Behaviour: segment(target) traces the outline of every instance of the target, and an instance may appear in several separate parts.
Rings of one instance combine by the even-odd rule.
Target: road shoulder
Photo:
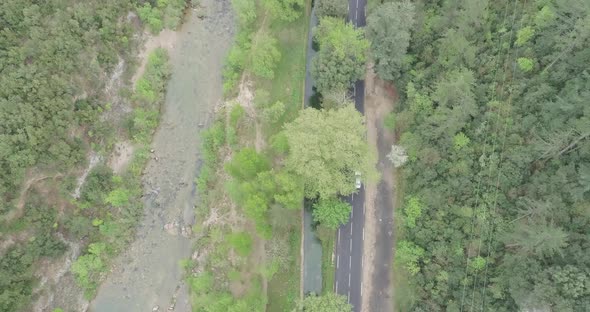
[[[391,268],[393,261],[393,208],[394,198],[393,188],[394,184],[392,163],[385,157],[389,152],[394,141],[393,133],[389,129],[384,129],[383,120],[388,113],[392,111],[396,98],[395,89],[376,77],[370,65],[366,77],[365,106],[367,130],[367,138],[369,145],[378,155],[377,169],[382,175],[378,182],[368,182],[366,186],[366,202],[363,264],[363,282],[362,311],[372,312],[387,311],[393,311],[393,297],[394,293],[391,275]]]

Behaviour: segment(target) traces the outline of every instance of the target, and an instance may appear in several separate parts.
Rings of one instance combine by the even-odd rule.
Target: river
[[[229,0],[200,0],[206,14],[201,20],[195,13],[189,13],[184,24],[177,32],[177,39],[170,54],[173,71],[169,83],[160,126],[154,135],[151,147],[154,153],[145,170],[143,180],[145,194],[152,194],[146,198],[144,217],[137,231],[137,238],[119,258],[114,261],[113,269],[100,287],[96,297],[91,303],[90,311],[105,312],[152,311],[156,306],[160,312],[166,310],[175,301],[175,311],[190,311],[189,299],[179,264],[180,260],[190,257],[192,250],[192,242],[189,235],[183,235],[183,229],[191,228],[194,223],[194,206],[196,202],[195,185],[194,181],[198,173],[199,155],[199,133],[212,119],[214,107],[222,101],[222,65],[232,42],[234,23]]]

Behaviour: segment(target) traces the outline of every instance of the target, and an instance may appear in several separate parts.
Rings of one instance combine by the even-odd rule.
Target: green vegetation
[[[25,208],[25,215],[19,220],[19,224],[13,224],[12,228],[8,229],[3,225],[2,229],[4,233],[20,230],[22,227],[34,231],[25,242],[14,245],[5,250],[0,259],[0,276],[2,281],[0,285],[0,312],[11,312],[26,307],[31,297],[36,281],[34,274],[37,262],[41,259],[48,259],[55,258],[63,254],[67,247],[62,240],[58,238],[55,226],[57,219],[57,212],[44,205],[40,196],[35,196]]]
[[[334,294],[335,293],[328,293],[321,296],[310,295],[301,301],[295,311],[299,312],[333,312],[337,311],[346,312],[352,312],[352,306],[348,304],[346,296]]]
[[[290,22],[294,21],[300,17],[305,9],[305,0],[261,0],[264,8],[271,14],[273,18],[281,20],[281,21]]]
[[[80,198],[77,202],[79,209],[74,211],[74,217],[66,222],[66,227],[72,235],[86,237],[89,244],[87,253],[79,257],[73,264],[71,270],[80,286],[85,290],[86,297],[92,298],[101,279],[107,271],[109,259],[123,250],[124,246],[132,239],[135,226],[142,215],[143,205],[141,198],[143,194],[140,182],[141,173],[148,158],[147,148],[153,132],[158,125],[160,104],[164,101],[165,87],[170,71],[167,52],[162,49],[156,49],[149,55],[144,74],[137,82],[136,91],[133,96],[135,107],[130,117],[129,128],[129,133],[136,143],[137,148],[132,162],[126,172],[119,175],[114,175],[111,169],[104,165],[97,165],[89,174],[81,190]]]
[[[98,144],[111,135],[107,126],[100,122],[97,116],[109,107],[100,98],[99,90],[105,82],[99,78],[106,72],[112,71],[120,56],[126,58],[132,51],[129,40],[133,31],[129,24],[118,22],[132,9],[131,1],[91,1],[71,6],[62,1],[47,1],[41,4],[28,0],[5,0],[0,5],[0,27],[3,31],[0,40],[3,51],[0,55],[2,74],[0,79],[0,145],[0,193],[3,197],[0,203],[0,213],[6,213],[13,208],[27,168],[37,167],[47,171],[61,171],[82,165],[89,143]],[[70,135],[70,131],[84,127],[83,134],[75,139]]]
[[[160,105],[164,100],[166,83],[170,74],[170,70],[168,62],[168,56],[166,50],[158,48],[149,55],[144,74],[137,82],[135,93],[135,97],[137,100],[137,105],[133,112],[132,117],[129,123],[130,127],[129,131],[134,140],[138,143],[147,144],[151,141],[151,136],[158,125]]]
[[[369,46],[369,42],[364,37],[364,31],[356,28],[351,24],[346,23],[343,19],[332,17],[322,17],[319,25],[314,31],[314,41],[319,44],[320,50],[317,55],[313,60],[311,71],[318,91],[321,93],[338,90],[345,90],[355,81],[363,77],[365,73],[366,56]]]
[[[168,75],[167,56],[163,50],[150,55],[144,76],[140,80],[133,95],[122,86],[119,95],[122,102],[132,102],[133,108],[132,116],[118,115],[129,120],[125,125],[111,119],[111,106],[104,91],[111,82],[110,77],[136,53],[134,34],[141,31],[125,16],[135,7],[131,1],[87,1],[83,3],[72,1],[9,1],[0,2],[0,41],[5,53],[0,53],[2,72],[0,76],[0,117],[3,121],[0,127],[0,185],[0,231],[7,244],[2,247],[0,259],[0,276],[4,276],[0,291],[0,311],[28,310],[41,268],[39,263],[51,263],[66,252],[68,242],[75,242],[88,249],[72,266],[72,271],[89,298],[108,268],[109,259],[118,253],[133,236],[134,227],[142,213],[140,175],[148,155],[146,146],[157,123],[158,113]],[[71,197],[76,187],[76,181],[90,151],[103,157],[109,155],[115,141],[132,137],[136,140],[135,154],[126,171],[116,175],[100,161],[89,173],[77,196]],[[122,75],[123,85],[130,74],[128,69]]]
[[[337,229],[340,225],[345,224],[348,222],[352,208],[349,204],[338,199],[329,198],[331,199],[322,199],[313,206],[313,220],[319,223],[328,228],[333,230]]]
[[[187,0],[156,0],[155,3],[147,1],[137,7],[137,11],[140,18],[148,27],[153,34],[157,34],[165,28],[171,29],[175,29],[180,25],[183,12],[186,7]]]
[[[344,18],[348,15],[348,2],[345,0],[315,0],[315,12],[318,17],[323,17],[328,16]]]
[[[379,77],[385,80],[393,80],[399,77],[400,71],[404,67],[406,60],[406,51],[409,45],[410,39],[410,32],[414,23],[414,5],[406,0],[402,2],[392,2],[384,4],[373,14],[371,14],[367,20],[367,36],[371,43],[371,49],[372,59],[375,64],[375,71]]]
[[[301,104],[301,88],[305,65],[304,51],[307,35],[306,18],[298,18],[289,23],[293,12],[301,17],[303,1],[265,1],[233,0],[239,24],[236,42],[229,54],[224,71],[224,87],[226,94],[230,95],[237,91],[237,83],[243,79],[251,82],[255,92],[255,117],[249,108],[244,108],[237,100],[229,101],[231,107],[220,113],[218,121],[203,135],[204,162],[197,184],[202,195],[202,202],[197,209],[198,215],[205,220],[218,216],[231,216],[229,222],[222,218],[200,229],[205,234],[195,247],[199,250],[211,250],[205,263],[192,262],[186,267],[194,311],[291,311],[299,297],[300,210],[303,198],[303,186],[299,177],[282,165],[287,147],[277,135],[285,122],[293,119]],[[258,137],[276,144],[257,150],[252,142]],[[297,10],[280,17],[272,6],[286,6]],[[276,81],[281,81],[281,89],[275,86]],[[282,147],[277,149],[273,145]]]
[[[286,168],[301,177],[305,190],[305,194],[309,199],[318,196],[322,198],[330,198],[337,195],[349,195],[355,190],[354,181],[354,171],[360,171],[364,177],[374,178],[377,174],[373,166],[374,162],[364,138],[365,128],[362,115],[352,106],[347,106],[337,110],[320,111],[310,108],[303,110],[297,119],[285,126],[285,134],[290,148],[290,152],[286,160]]]
[[[336,235],[334,229],[324,225],[320,223],[316,226],[315,232],[318,238],[321,242],[322,248],[322,289],[324,294],[333,292],[335,284],[335,279],[336,267],[332,257],[335,250],[335,241]],[[348,220],[348,215],[346,217]]]
[[[394,81],[401,98],[395,113],[395,130],[408,154],[408,161],[399,171],[398,177],[404,182],[401,191],[407,195],[398,219],[402,230],[396,249],[395,267],[403,269],[406,296],[396,295],[403,311],[458,311],[473,310],[500,311],[538,310],[557,311],[586,311],[590,301],[588,289],[590,258],[587,253],[590,197],[589,179],[590,145],[590,120],[587,102],[590,82],[586,65],[590,62],[589,16],[590,8],[584,0],[518,2],[510,1],[420,1],[411,2],[373,1],[368,20],[368,33],[379,76]],[[413,21],[414,27],[406,50],[407,35],[384,31],[399,21]],[[393,54],[383,54],[392,42],[401,43]],[[409,9],[413,5],[413,18]]]

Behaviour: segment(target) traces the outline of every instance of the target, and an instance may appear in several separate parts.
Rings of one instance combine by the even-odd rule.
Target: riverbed
[[[175,311],[191,311],[187,291],[183,281],[183,273],[179,263],[183,259],[189,258],[192,252],[191,227],[198,220],[194,220],[194,206],[197,200],[194,181],[197,175],[200,161],[200,147],[199,134],[213,118],[214,107],[222,102],[222,68],[225,57],[231,45],[234,29],[233,17],[229,0],[202,0],[204,17],[194,12],[189,12],[183,25],[177,32],[175,42],[170,52],[172,74],[168,85],[166,100],[162,110],[162,118],[151,145],[152,157],[145,170],[143,180],[145,199],[145,213],[135,240],[121,256],[115,260],[112,270],[99,289],[96,298],[91,302],[90,311],[104,312],[151,311],[158,306],[158,311],[165,311],[173,305]]]

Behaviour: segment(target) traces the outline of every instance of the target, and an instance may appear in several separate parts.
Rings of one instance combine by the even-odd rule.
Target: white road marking
[[[349,271],[351,269],[352,261],[352,255],[350,255],[349,260]]]
[[[356,4],[356,8],[358,11],[359,1],[357,0]]]
[[[365,230],[363,226],[362,238],[363,242],[365,239]]]
[[[351,220],[353,218],[354,214],[354,204],[352,205],[351,214]],[[352,224],[352,221],[351,222]]]
[[[365,206],[366,206],[364,202],[363,204],[363,214],[365,214]]]
[[[339,254],[337,257],[337,262],[336,267],[338,270],[339,266]]]
[[[351,282],[351,275],[349,275],[348,287],[349,286],[350,288]],[[350,289],[349,292],[350,294]]]
[[[350,241],[350,245],[349,243],[350,247],[350,253],[352,250],[352,238]]]
[[[361,269],[364,265],[364,257],[361,257]]]
[[[351,238],[352,236],[353,223],[351,219],[350,229],[351,227]],[[352,244],[352,239],[351,242]]]

